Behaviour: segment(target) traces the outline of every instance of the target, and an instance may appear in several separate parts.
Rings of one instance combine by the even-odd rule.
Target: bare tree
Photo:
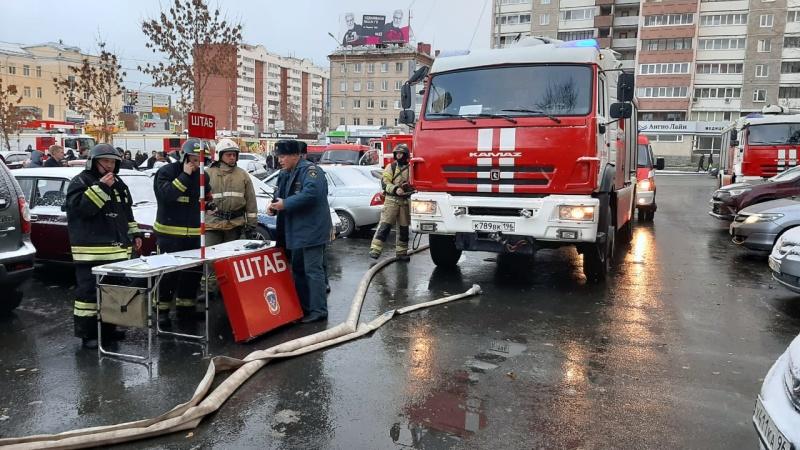
[[[1,134],[7,150],[11,151],[10,136],[17,133],[24,123],[28,121],[30,117],[30,113],[18,106],[22,102],[22,97],[18,93],[15,85],[9,85],[4,88],[2,79],[0,79],[0,136]]]
[[[552,111],[569,113],[576,107],[578,95],[574,80],[570,79],[562,81],[550,81],[541,96],[536,103],[537,109],[550,112]]]
[[[291,131],[303,133],[307,131],[307,124],[303,121],[301,113],[296,109],[290,105],[289,105],[283,115],[284,127],[285,131]]]
[[[123,94],[122,88],[123,78],[126,74],[121,68],[116,55],[105,49],[106,43],[99,41],[100,54],[97,61],[90,61],[89,57],[84,57],[79,67],[69,66],[70,76],[53,79],[56,92],[67,95],[69,107],[83,115],[90,115],[100,123],[100,139],[104,142],[110,142],[113,134],[118,111],[113,102]]]
[[[142,29],[149,42],[145,45],[155,53],[162,53],[168,61],[155,64],[148,63],[138,69],[154,78],[154,87],[170,87],[179,94],[179,105],[182,110],[203,111],[203,94],[209,80],[215,77],[236,77],[236,53],[242,39],[242,25],[231,23],[221,17],[218,9],[211,13],[206,2],[202,0],[174,0],[174,4],[166,11],[162,11],[158,19],[145,20],[142,24]]]

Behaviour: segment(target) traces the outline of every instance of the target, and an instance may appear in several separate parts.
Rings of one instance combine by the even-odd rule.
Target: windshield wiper
[[[473,119],[469,117],[456,114],[448,113],[428,113],[430,114],[426,114],[426,116],[449,117],[456,118],[460,118],[466,120],[472,124],[476,124],[477,122]]]
[[[555,122],[560,124],[561,120],[555,116],[540,110],[526,109],[504,109],[500,111],[512,112],[529,113],[534,114],[538,114],[548,118]]]
[[[474,114],[470,115],[470,117],[493,118],[502,118],[509,121],[510,122],[516,124],[517,120],[508,115],[501,114],[481,113],[479,114]]]
[[[150,200],[143,200],[134,203],[130,206],[134,207],[139,206],[145,204],[152,203],[156,203]]]

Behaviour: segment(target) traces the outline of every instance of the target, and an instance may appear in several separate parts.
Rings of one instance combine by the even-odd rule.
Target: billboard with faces
[[[409,42],[409,35],[408,14],[400,9],[396,9],[391,16],[369,14],[357,15],[352,12],[345,13],[342,22],[343,26],[341,44],[345,46],[371,45]]]

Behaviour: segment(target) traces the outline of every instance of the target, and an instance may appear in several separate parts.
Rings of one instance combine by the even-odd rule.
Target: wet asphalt
[[[659,208],[653,223],[636,224],[633,244],[619,249],[613,279],[602,286],[585,282],[578,254],[573,249],[540,250],[532,267],[486,253],[467,253],[456,272],[436,269],[425,252],[414,256],[409,264],[393,264],[374,278],[361,318],[367,321],[384,311],[464,291],[476,282],[483,288],[483,295],[397,317],[371,335],[327,350],[267,365],[196,429],[119,446],[123,448],[333,448],[361,449],[404,448],[758,448],[751,418],[755,398],[766,371],[800,329],[800,298],[771,281],[764,254],[749,252],[730,243],[725,225],[705,213],[715,181],[707,176],[662,176],[657,179]],[[71,301],[72,278],[69,267],[40,266],[21,307],[0,325],[0,437],[59,432],[156,416],[189,398],[208,364],[199,345],[166,338],[157,340],[152,374],[141,365],[98,358],[96,352],[83,350],[72,334]],[[358,281],[370,265],[368,231],[359,237],[336,240],[330,249],[331,292],[329,328],[344,320]],[[323,329],[325,324],[293,325],[243,345],[235,344],[221,304],[212,305],[210,354],[238,356]],[[133,331],[117,349],[142,352],[145,334]]]

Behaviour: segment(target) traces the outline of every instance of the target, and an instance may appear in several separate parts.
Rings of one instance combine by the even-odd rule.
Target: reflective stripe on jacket
[[[199,171],[193,172],[191,176],[183,172],[183,162],[175,162],[163,166],[158,170],[154,178],[154,189],[158,204],[157,216],[153,227],[155,232],[162,235],[181,237],[198,236],[200,232],[199,183]],[[211,188],[208,175],[206,172],[206,202],[211,200]]]

